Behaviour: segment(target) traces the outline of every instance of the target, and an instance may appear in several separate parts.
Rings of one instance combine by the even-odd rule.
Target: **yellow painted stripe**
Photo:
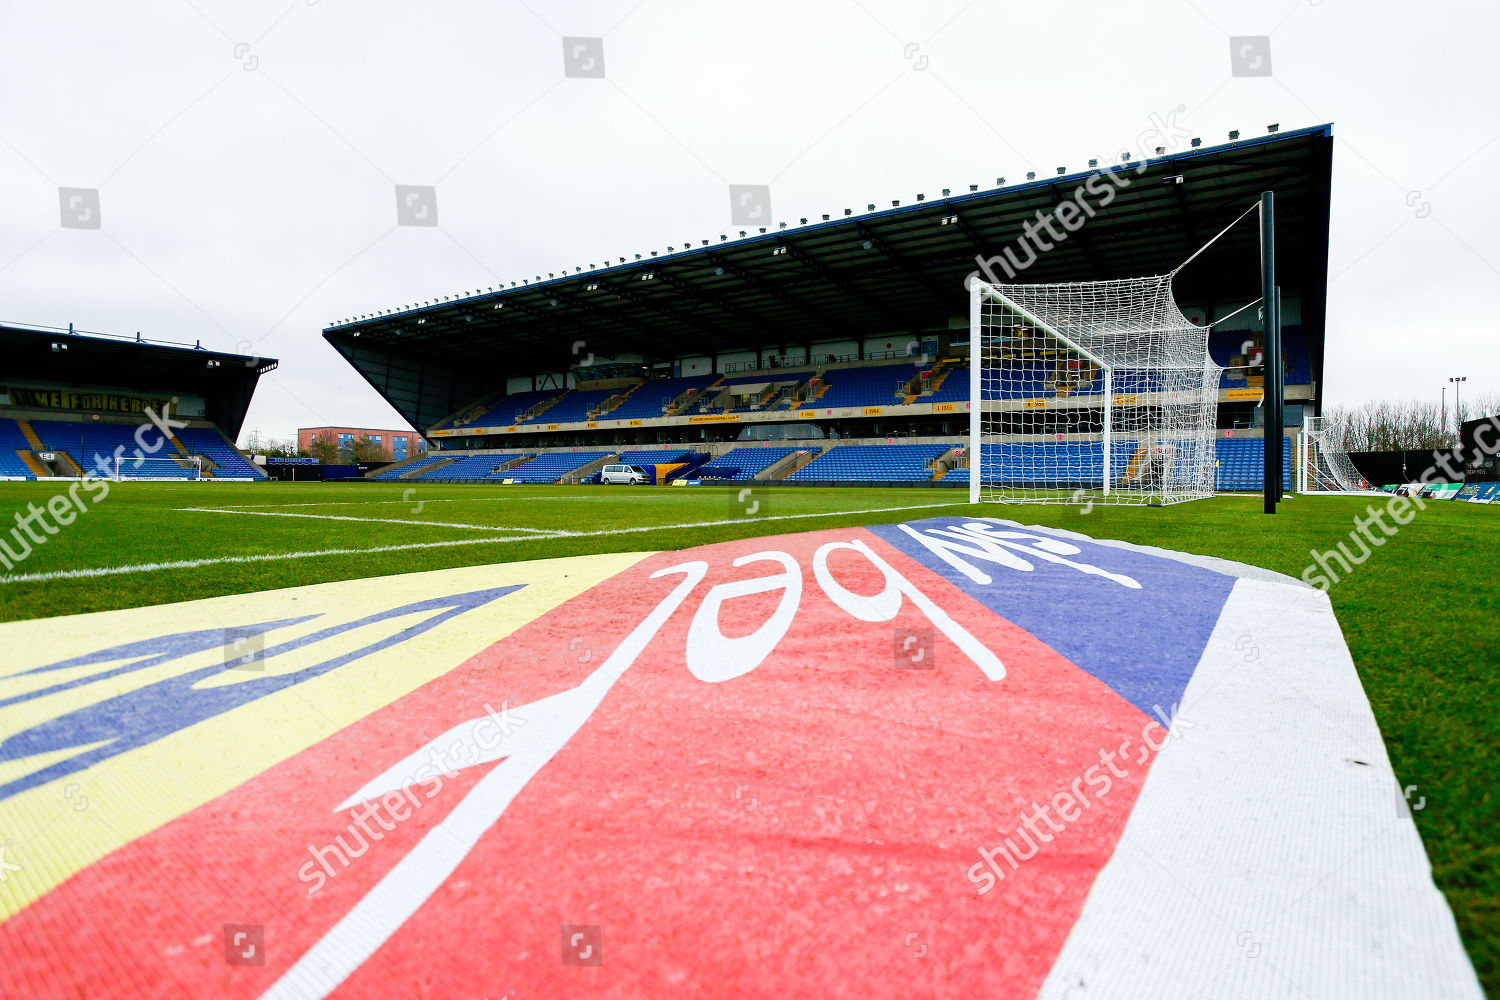
[[[482,566],[325,584],[182,603],[0,625],[0,648],[6,651],[0,701],[65,680],[104,672],[121,661],[78,668],[39,679],[15,676],[24,671],[121,644],[176,633],[240,626],[311,615],[312,620],[267,634],[266,647],[420,601],[524,583],[521,590],[455,616],[417,636],[83,770],[0,801],[0,860],[0,920],[6,919],[94,861],[224,793],[442,675],[540,615],[646,557],[645,553],[626,553]],[[11,734],[151,683],[225,661],[223,649],[213,649],[0,710],[0,733]],[[354,629],[267,662],[265,671],[229,671],[202,684],[231,684],[306,667],[379,641],[442,611],[428,611]],[[0,781],[14,780],[85,748],[0,765]]]

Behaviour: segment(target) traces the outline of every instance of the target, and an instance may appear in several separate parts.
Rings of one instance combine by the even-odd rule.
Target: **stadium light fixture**
[[[779,223],[779,228],[783,230],[787,228],[787,224],[784,221]]]
[[[787,247],[781,246],[773,249],[772,254],[773,256],[780,255],[784,255],[787,251]]]
[[[724,267],[715,267],[715,276],[722,276],[724,273]]]
[[[493,310],[496,311],[503,309],[503,303],[495,303],[493,306]]]
[[[1201,146],[1202,142],[1201,138],[1195,136],[1191,141],[1191,148],[1198,148]]]
[[[893,199],[891,203],[893,207],[899,207],[900,203],[898,199]]]
[[[658,252],[656,251],[651,251],[650,254],[653,258],[654,257],[658,256]]]
[[[711,243],[708,239],[704,239],[701,241],[703,246],[707,246]]]
[[[846,208],[844,211],[844,215],[847,217],[852,215],[852,209]]]
[[[830,221],[830,215],[826,213],[822,215],[822,221]]]
[[[970,184],[969,187],[970,192],[977,192],[979,185],[975,184]]]
[[[1155,154],[1158,156],[1164,155],[1166,148],[1163,146],[1155,147]]]
[[[586,287],[585,291],[590,291],[597,290],[599,284],[591,282]]]
[[[866,239],[862,245],[864,250],[868,250],[872,249],[873,245],[872,241]]]
[[[550,306],[556,307],[558,304],[558,299],[553,298],[549,300]]]
[[[67,351],[68,345],[57,342],[51,342],[51,348],[53,352]]]
[[[920,203],[921,202],[925,201],[925,195],[919,192],[916,197],[916,201]]]
[[[1056,169],[1057,175],[1062,176],[1066,174],[1066,166],[1058,166]]]
[[[942,188],[942,197],[949,197],[951,194],[950,188]]]
[[[872,212],[876,211],[876,205],[873,203],[869,203],[867,206],[867,211]]]
[[[1279,123],[1272,123],[1267,126],[1267,132],[1270,134],[1275,134],[1279,132]]]
[[[1036,173],[1033,171],[1029,171],[1026,175],[1027,181],[1034,181],[1036,177]]]
[[[1090,158],[1088,162],[1088,166],[1092,169],[1097,168],[1098,164],[1097,158]]]
[[[1228,138],[1232,141],[1237,141],[1240,136],[1239,130],[1233,130],[1228,133]]]
[[[1003,176],[997,178],[996,187],[1004,187],[1006,180]]]
[[[743,238],[747,235],[746,231],[738,231],[739,238]]]
[[[758,227],[759,233],[763,234],[767,232],[767,227]]]
[[[804,226],[808,224],[808,219],[805,217],[801,217],[799,224]]]

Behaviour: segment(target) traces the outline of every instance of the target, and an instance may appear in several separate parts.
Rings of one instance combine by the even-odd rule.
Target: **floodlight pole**
[[[1261,267],[1264,326],[1263,430],[1264,442],[1264,513],[1273,514],[1282,496],[1284,374],[1282,368],[1282,359],[1279,288],[1276,283],[1275,260],[1274,192],[1264,191],[1260,201],[1261,245]]]

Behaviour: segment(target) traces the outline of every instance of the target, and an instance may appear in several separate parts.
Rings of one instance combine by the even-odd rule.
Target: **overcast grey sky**
[[[394,0],[145,0],[130,2],[0,3],[0,320],[129,333],[281,358],[281,369],[262,380],[245,426],[279,437],[308,425],[405,426],[319,336],[331,320],[708,237],[729,227],[729,183],[770,184],[775,218],[787,220],[1043,171],[1131,148],[1155,115],[1186,107],[1177,120],[1212,145],[1237,128],[1249,135],[1333,121],[1336,131],[1326,392],[1333,404],[1379,397],[1437,399],[1449,376],[1467,375],[1465,392],[1500,391],[1496,320],[1500,288],[1500,212],[1492,183],[1500,160],[1500,113],[1493,76],[1499,9],[1487,2],[1396,3],[1391,0],[1150,0],[1128,3],[986,0],[769,0],[732,4],[700,0],[401,2]],[[397,226],[395,184],[435,185],[438,226]],[[603,77],[567,77],[563,36],[603,37]],[[60,187],[98,189],[97,229],[60,227]],[[1231,36],[1269,36],[1269,76],[1234,75]]]

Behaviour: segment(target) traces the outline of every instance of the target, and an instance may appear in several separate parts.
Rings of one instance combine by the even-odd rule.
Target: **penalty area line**
[[[970,505],[965,501],[854,510],[778,515],[663,525],[641,526],[585,532],[558,531],[544,536],[533,535],[462,539],[354,548],[345,548],[204,558],[200,559],[66,570],[0,576],[0,585],[70,579],[92,578],[137,573],[196,568],[226,564],[238,564],[449,547],[509,543],[521,541],[545,541],[557,538],[581,538],[751,523],[930,509]]]

